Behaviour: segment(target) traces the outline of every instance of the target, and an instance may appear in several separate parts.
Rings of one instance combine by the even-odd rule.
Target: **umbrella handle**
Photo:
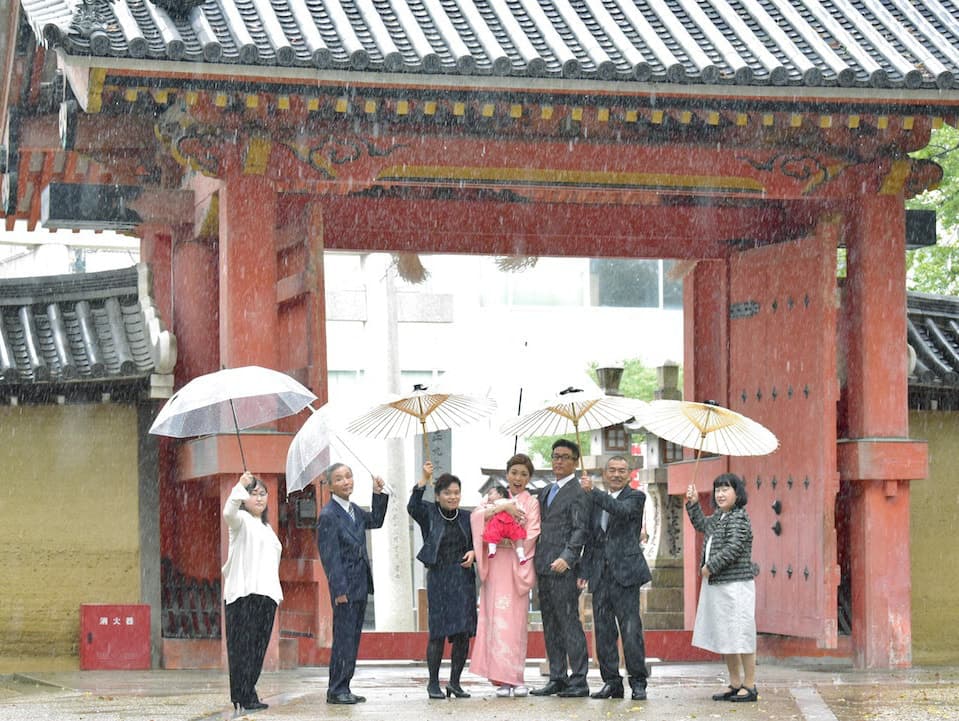
[[[421,419],[422,434],[423,440],[424,456],[425,462],[431,462],[430,452],[429,447],[428,439],[426,429],[426,424],[425,419]]]
[[[577,445],[579,449],[579,456],[581,471],[583,473],[585,473],[585,465],[582,450],[582,446],[578,426],[578,422],[574,420],[574,427]]]
[[[232,397],[229,400],[234,422],[235,432],[238,443],[242,463],[244,472],[248,471],[242,446],[238,424],[237,414],[236,413],[234,403]]]

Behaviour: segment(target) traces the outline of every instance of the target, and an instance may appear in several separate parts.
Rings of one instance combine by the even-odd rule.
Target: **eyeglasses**
[[[570,454],[561,454],[553,453],[551,457],[552,460],[561,460],[565,461],[574,460],[574,456]]]

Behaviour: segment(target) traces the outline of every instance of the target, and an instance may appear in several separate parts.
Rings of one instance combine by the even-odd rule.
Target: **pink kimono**
[[[533,563],[520,564],[515,553],[498,553],[492,558],[487,558],[485,553],[478,553],[475,558],[481,583],[478,622],[470,663],[470,672],[485,677],[496,685],[523,686],[524,681],[528,628],[529,592],[535,584],[536,576]],[[531,559],[535,552],[535,544],[540,532],[540,515],[539,502],[527,490],[514,497],[514,501],[525,513],[526,540],[515,541],[523,544],[527,558]],[[475,547],[481,548],[485,521],[486,504],[482,504],[472,513],[471,523]]]

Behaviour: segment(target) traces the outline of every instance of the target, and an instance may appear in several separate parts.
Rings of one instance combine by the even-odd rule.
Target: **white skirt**
[[[710,584],[703,579],[691,645],[720,654],[741,654],[756,653],[755,596],[755,584],[754,580],[714,584]]]

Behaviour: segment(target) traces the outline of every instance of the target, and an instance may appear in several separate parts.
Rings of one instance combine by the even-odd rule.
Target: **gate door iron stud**
[[[808,567],[804,567],[803,576],[804,574],[804,580],[808,581],[810,574]]]
[[[793,574],[793,570],[790,564],[787,568],[787,575],[791,580],[791,578]]]
[[[807,491],[810,485],[810,480],[808,476],[808,474],[804,479],[803,483],[804,487]]]
[[[780,536],[782,532],[781,522],[777,519],[771,528],[776,536]]]
[[[771,507],[774,512],[778,515],[781,513],[782,509],[782,505],[780,501],[776,500],[772,505]]]
[[[774,490],[775,490],[778,484],[778,481],[775,475],[771,480],[771,485]]]
[[[787,478],[787,486],[790,490],[791,489],[793,485],[793,479],[791,475]]]
[[[762,481],[760,476],[757,476],[756,481],[756,487],[758,491],[761,487]]]
[[[770,570],[771,575],[774,577],[776,576],[777,572],[777,570],[775,564],[773,564]]]

